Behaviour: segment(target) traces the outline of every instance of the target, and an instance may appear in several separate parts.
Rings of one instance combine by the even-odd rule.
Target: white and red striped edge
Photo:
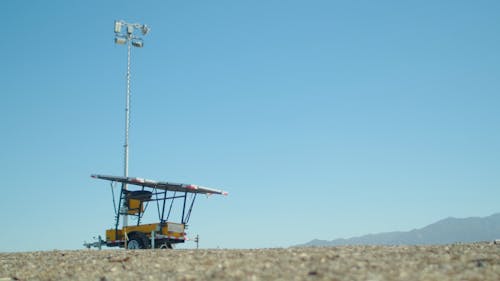
[[[184,235],[179,237],[171,236],[166,236],[162,235],[163,236],[157,238],[163,239],[161,238],[166,238],[174,240],[183,240],[188,241],[189,239],[188,237]],[[108,243],[123,243],[127,240],[108,240],[110,241],[105,241]]]
[[[184,188],[192,190],[197,190],[201,188],[202,189],[210,190],[211,189],[203,186],[201,186],[192,184],[188,184],[184,186],[186,187]],[[220,194],[227,196],[228,194],[228,192],[224,191],[220,191]],[[207,195],[216,194],[218,193],[216,192],[207,192]]]
[[[138,183],[143,183],[158,184],[158,182],[151,180],[142,178],[138,178],[137,177],[133,178],[129,178],[131,182]]]

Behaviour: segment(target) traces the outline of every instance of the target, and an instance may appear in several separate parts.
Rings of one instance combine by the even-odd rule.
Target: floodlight
[[[143,41],[141,40],[133,39],[135,40],[131,40],[133,41],[131,42],[134,47],[139,47],[139,48],[143,47]]]
[[[121,32],[122,22],[118,21],[115,21],[115,25],[114,30],[115,33],[119,33]]]
[[[150,28],[146,25],[142,25],[141,30],[143,35],[145,35],[149,32]]]
[[[123,37],[118,36],[116,37],[115,38],[115,43],[118,44],[125,44],[127,41],[127,39]]]
[[[134,27],[133,26],[129,24],[128,26],[127,24],[127,32],[128,34],[132,34],[134,29]]]

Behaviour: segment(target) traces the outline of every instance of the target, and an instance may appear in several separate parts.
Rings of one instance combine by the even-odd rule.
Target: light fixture
[[[137,47],[142,48],[144,43],[143,42],[141,39],[133,39],[132,42],[131,42],[134,47]]]
[[[118,44],[122,44],[122,45],[126,43],[127,42],[127,38],[119,36],[116,36],[115,39],[115,43]]]
[[[143,35],[145,35],[149,32],[150,28],[146,25],[142,25],[141,30]]]
[[[134,26],[132,25],[127,25],[127,32],[130,36],[132,34],[134,30]]]
[[[121,33],[122,22],[120,21],[115,21],[114,32],[117,33]]]

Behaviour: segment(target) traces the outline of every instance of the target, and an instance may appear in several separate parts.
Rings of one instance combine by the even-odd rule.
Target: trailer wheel
[[[173,245],[170,243],[165,243],[161,245],[160,244],[160,249],[173,249]]]
[[[140,245],[139,241],[134,238],[135,239],[130,239],[127,244],[127,248],[130,249],[141,249],[141,245]]]
[[[147,237],[144,233],[139,232],[136,232],[129,234],[129,240],[127,244],[127,248],[130,249],[146,249],[150,247],[149,239]]]

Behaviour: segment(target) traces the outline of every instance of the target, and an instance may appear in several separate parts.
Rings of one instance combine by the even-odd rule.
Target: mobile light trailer
[[[138,47],[143,47],[143,41],[141,36],[134,35],[134,30],[141,30],[143,36],[149,32],[149,27],[143,24],[130,23],[120,20],[115,22],[114,28],[115,36],[115,43],[128,45],[127,61],[127,84],[125,116],[124,176],[92,175],[93,178],[101,179],[110,181],[113,194],[113,203],[115,211],[115,223],[114,228],[106,230],[106,239],[104,240],[99,236],[98,241],[91,243],[83,243],[86,248],[95,247],[101,248],[102,245],[132,249],[165,248],[170,248],[177,243],[184,243],[187,239],[185,232],[197,194],[215,194],[228,195],[225,191],[189,184],[183,184],[164,182],[128,177],[128,153],[129,149],[128,140],[130,123],[129,119],[130,111],[130,68],[131,46]],[[158,214],[158,222],[146,224],[141,224],[143,216],[151,202],[156,202]],[[179,221],[173,222],[170,216],[175,202],[181,201],[182,207],[182,214]],[[117,206],[113,186],[116,181],[122,184]],[[136,219],[136,223],[129,225],[128,220],[129,216]],[[122,217],[122,226],[120,229],[120,217]],[[131,189],[127,188],[129,184]]]
[[[113,183],[117,182],[122,183],[117,209],[115,197],[113,192],[113,203],[115,210],[115,224],[114,228],[106,230],[106,239],[93,243],[86,243],[85,246],[89,247],[94,246],[100,248],[102,244],[111,247],[118,247],[130,249],[169,248],[173,248],[173,244],[184,243],[187,239],[185,230],[189,221],[195,200],[198,194],[204,194],[209,195],[214,194],[225,195],[229,194],[224,191],[191,184],[182,184],[149,180],[140,178],[100,175],[91,175],[91,177],[110,181],[113,190]],[[155,202],[157,208],[159,222],[146,224],[141,224],[141,220],[150,202]],[[182,204],[182,214],[179,221],[175,222],[169,220],[172,212],[172,208],[175,200],[180,200]],[[136,222],[132,225],[128,225],[128,216],[136,217]],[[123,227],[120,229],[120,216],[123,216]],[[133,188],[126,188],[127,185]]]

